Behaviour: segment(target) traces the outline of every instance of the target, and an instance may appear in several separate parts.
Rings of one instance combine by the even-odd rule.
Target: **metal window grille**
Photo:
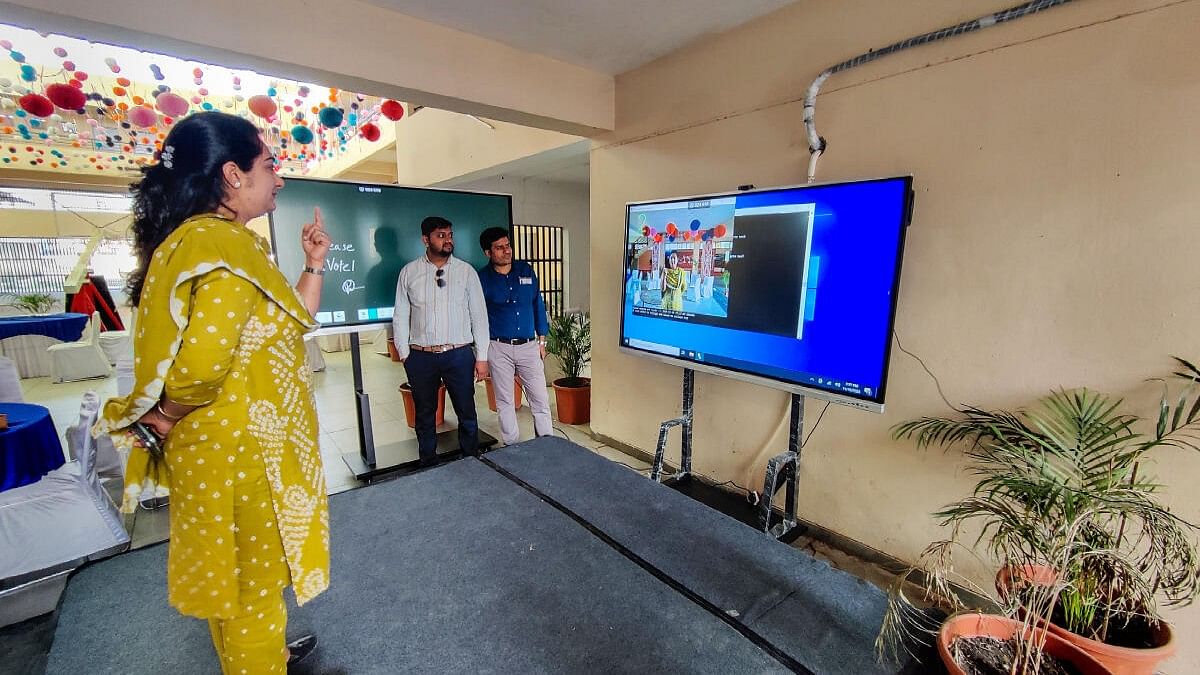
[[[563,314],[565,303],[565,237],[564,228],[559,226],[550,226],[515,224],[513,228],[513,242],[514,256],[531,264],[538,279],[541,293],[547,310],[548,318],[554,318]]]
[[[43,293],[53,295],[62,295],[65,278],[76,264],[88,241],[86,237],[53,238],[31,237],[0,237],[0,293],[9,294]]]
[[[63,295],[65,279],[75,266],[89,241],[88,237],[0,237],[0,294],[20,294],[41,293],[59,296]],[[132,249],[132,242],[120,239],[109,239],[102,242],[93,252],[90,263],[96,273],[106,278],[117,302],[122,302],[125,278],[137,264]]]

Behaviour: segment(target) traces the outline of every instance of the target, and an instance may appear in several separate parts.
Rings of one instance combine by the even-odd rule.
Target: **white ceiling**
[[[372,4],[420,19],[494,40],[523,51],[535,53],[611,75],[628,71],[669,53],[706,35],[719,33],[790,4],[795,0],[366,0]]]

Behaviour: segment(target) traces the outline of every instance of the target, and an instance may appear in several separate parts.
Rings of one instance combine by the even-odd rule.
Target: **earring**
[[[234,188],[239,188],[241,187],[241,183],[239,182],[235,182],[233,185]]]

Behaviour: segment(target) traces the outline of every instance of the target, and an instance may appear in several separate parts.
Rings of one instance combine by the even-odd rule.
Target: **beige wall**
[[[515,224],[562,226],[566,229],[567,257],[565,263],[567,275],[566,309],[590,309],[590,264],[589,189],[588,184],[502,176],[454,185],[456,189],[506,193],[513,195],[513,215]]]
[[[466,115],[437,109],[426,108],[405,117],[396,126],[397,181],[400,185],[427,186],[443,184],[507,163],[580,142],[581,137],[491,120],[485,124]]]
[[[917,205],[907,244],[896,328],[906,348],[922,356],[953,400],[990,407],[1023,405],[1058,385],[1096,387],[1149,404],[1155,391],[1143,379],[1167,373],[1170,353],[1200,358],[1197,311],[1200,192],[1200,75],[1194,29],[1200,25],[1200,2],[1092,0],[903,54],[829,80],[817,103],[817,120],[830,145],[817,178],[831,180],[913,172]],[[659,422],[678,414],[681,370],[616,352],[621,283],[623,208],[625,201],[726,190],[747,182],[763,186],[803,183],[808,155],[801,120],[802,91],[821,69],[865,50],[1012,4],[977,0],[966,2],[854,0],[836,3],[801,3],[617,78],[617,131],[597,138],[591,154],[592,300],[595,336],[592,429],[643,449],[653,449]],[[884,416],[832,406],[804,452],[800,485],[802,516],[909,561],[939,533],[928,513],[970,489],[958,452],[922,451],[889,439],[888,427],[914,416],[948,413],[932,382],[913,359],[895,350]],[[701,474],[759,487],[766,458],[785,449],[787,395],[720,377],[697,375],[695,466]],[[1176,451],[1160,453],[1156,469],[1179,516],[1200,523],[1200,455]],[[1183,636],[1200,634],[1200,605],[1168,613]],[[1200,672],[1200,645],[1183,644],[1170,672]],[[982,582],[988,574],[978,562],[966,569]],[[806,408],[810,422],[821,409],[815,401]]]

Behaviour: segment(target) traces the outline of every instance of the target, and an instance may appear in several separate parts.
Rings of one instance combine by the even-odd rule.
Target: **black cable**
[[[941,398],[948,407],[957,412],[963,412],[963,410],[950,403],[943,390],[939,380],[921,358],[903,347],[898,333],[894,328],[893,333],[898,348],[903,352],[916,360],[930,377],[933,381]]]
[[[817,419],[807,435],[801,443],[800,449],[804,448],[815,433],[825,413],[830,406],[830,402],[827,401],[819,414]]]

